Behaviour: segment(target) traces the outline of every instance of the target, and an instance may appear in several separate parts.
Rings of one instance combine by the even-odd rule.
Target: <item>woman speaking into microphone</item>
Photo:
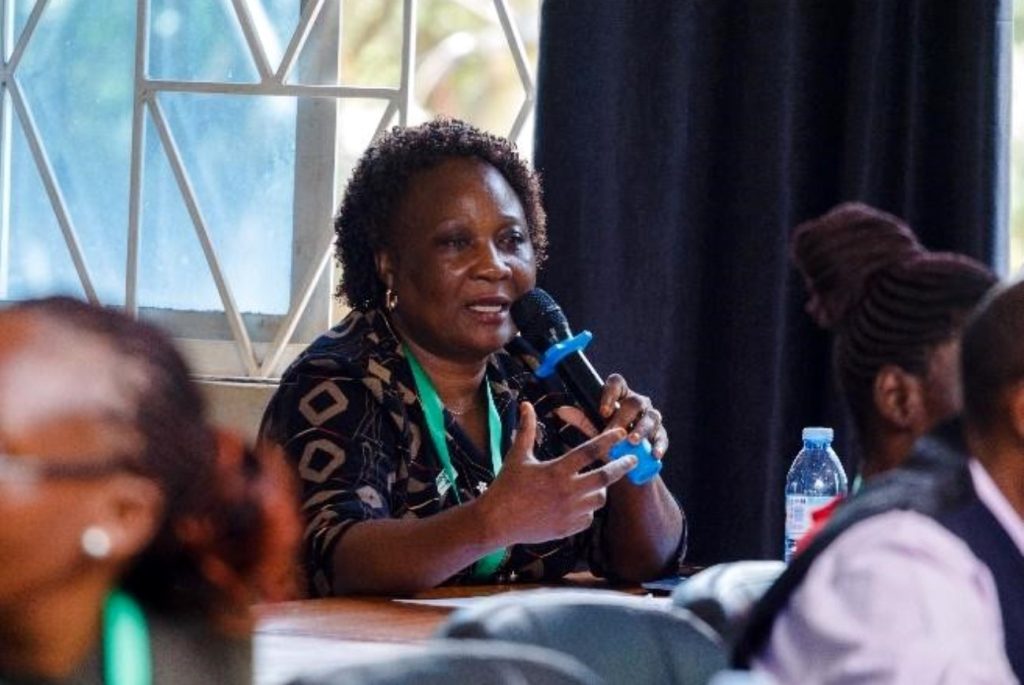
[[[685,549],[685,519],[679,506],[658,476],[640,487],[622,479],[635,463],[634,456],[609,460],[608,451],[616,442],[650,440],[655,458],[662,458],[669,443],[658,411],[615,373],[606,380],[600,400],[605,426],[597,430],[556,379],[535,379],[525,358],[535,352],[517,336],[509,305],[533,288],[547,242],[538,180],[509,142],[456,120],[440,119],[416,128],[395,128],[366,150],[356,167],[335,220],[337,258],[343,268],[339,293],[354,310],[336,327],[311,344],[285,374],[264,415],[262,434],[283,446],[300,475],[306,526],[303,546],[313,594],[414,592],[446,583],[554,580],[586,563],[595,574],[635,582],[674,572]]]

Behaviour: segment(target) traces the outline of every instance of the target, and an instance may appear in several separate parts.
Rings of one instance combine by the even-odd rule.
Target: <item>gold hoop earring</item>
[[[391,288],[387,288],[385,295],[385,307],[389,312],[394,311],[397,306],[398,302],[398,296]]]

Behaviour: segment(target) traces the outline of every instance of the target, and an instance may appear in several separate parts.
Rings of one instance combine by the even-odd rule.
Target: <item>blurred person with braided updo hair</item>
[[[842,393],[853,418],[861,449],[860,475],[866,478],[900,464],[909,454],[915,441],[941,422],[958,414],[962,405],[956,361],[961,329],[968,314],[997,280],[989,268],[962,254],[926,251],[903,220],[861,203],[846,203],[795,228],[792,238],[793,261],[803,276],[809,295],[807,311],[818,324],[834,333],[834,363]]]
[[[799,542],[796,556],[751,610],[733,647],[733,664],[768,673],[776,682],[853,683],[1017,683],[1005,647],[1011,647],[1020,664],[1019,634],[1024,623],[1018,601],[1023,558],[1008,538],[999,539],[995,520],[978,522],[977,514],[987,508],[1004,514],[1010,509],[969,455],[961,410],[970,429],[972,397],[992,393],[1016,377],[980,379],[969,363],[990,358],[1007,358],[1014,341],[977,333],[979,315],[990,324],[1000,316],[990,305],[997,278],[984,265],[962,255],[925,250],[902,221],[864,205],[848,203],[798,227],[793,236],[794,259],[812,296],[808,312],[835,335],[834,361],[841,387],[859,433],[863,486],[845,501],[816,512],[817,525]]]
[[[276,450],[247,448],[238,437],[212,428],[183,361],[165,335],[122,314],[63,297],[21,303],[0,312],[0,560],[0,682],[92,683],[111,682],[195,683],[251,683],[250,603],[290,597],[295,589],[293,561],[299,530],[290,475]]]
[[[867,277],[871,272],[924,250],[913,231],[898,217],[857,202],[849,202],[838,205],[823,215],[802,223],[794,229],[790,243],[793,262],[803,277],[808,296],[806,311],[819,326],[831,330],[861,296]]]

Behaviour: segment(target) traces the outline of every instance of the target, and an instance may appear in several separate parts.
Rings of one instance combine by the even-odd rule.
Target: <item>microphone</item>
[[[606,422],[599,409],[604,382],[582,351],[593,337],[587,330],[574,337],[562,309],[547,292],[535,287],[515,301],[510,308],[511,317],[524,339],[543,354],[542,363],[535,373],[538,377],[545,377],[556,371],[573,397],[596,427],[603,427]],[[612,447],[610,455],[613,459],[633,453],[639,462],[627,475],[637,485],[647,482],[661,470],[662,463],[653,457],[649,441],[645,438],[638,446],[624,439]]]

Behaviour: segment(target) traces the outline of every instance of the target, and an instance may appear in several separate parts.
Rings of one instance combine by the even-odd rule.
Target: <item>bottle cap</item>
[[[834,435],[833,429],[829,427],[804,427],[802,433],[802,439],[805,441],[825,441],[832,442]]]

